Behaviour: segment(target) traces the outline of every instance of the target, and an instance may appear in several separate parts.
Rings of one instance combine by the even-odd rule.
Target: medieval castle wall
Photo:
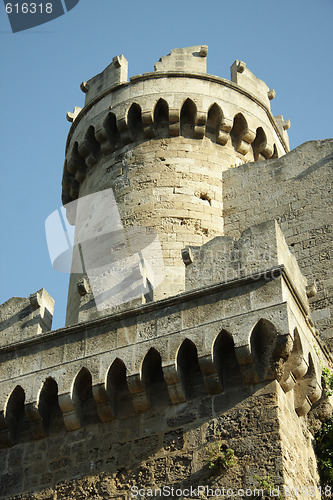
[[[242,165],[223,173],[223,189],[226,194],[224,198],[224,230],[226,235],[237,237],[248,226],[265,220],[276,219],[279,223],[290,249],[296,257],[303,274],[307,277],[309,282],[316,284],[317,292],[311,300],[312,317],[316,324],[322,338],[326,339],[328,345],[332,346],[332,320],[333,316],[332,293],[332,278],[331,274],[332,264],[332,186],[331,175],[333,163],[333,140],[325,140],[306,143],[280,159],[262,163]]]
[[[231,70],[232,81],[206,74],[207,46],[200,46],[187,49],[176,49],[155,65],[156,72],[132,77],[127,84],[127,62],[123,57],[117,58],[100,74],[81,86],[86,93],[86,106],[76,115],[68,138],[63,180],[63,203],[67,204],[80,197],[109,188],[113,189],[124,227],[136,225],[156,228],[161,242],[166,276],[161,286],[153,290],[156,299],[184,291],[184,268],[180,251],[188,244],[202,244],[217,235],[223,234],[223,214],[222,171],[243,162],[281,156],[288,151],[288,141],[285,129],[290,125],[279,117],[275,120],[270,111],[270,100],[276,94],[249,71],[244,63],[236,61]],[[76,288],[77,276],[73,276],[70,285],[67,324],[78,322],[79,300]]]
[[[307,143],[289,153],[288,120],[271,116],[270,100],[276,95],[239,60],[232,65],[230,81],[206,74],[206,45],[174,50],[155,64],[155,72],[127,78],[127,60],[117,56],[103,72],[80,86],[86,95],[85,106],[67,114],[72,124],[68,137],[63,177],[63,199],[69,222],[76,225],[77,238],[84,227],[90,231],[74,248],[83,269],[72,267],[66,327],[52,332],[53,299],[43,289],[27,298],[14,297],[0,307],[0,499],[129,499],[149,494],[149,489],[173,488],[177,498],[213,496],[206,490],[191,495],[190,488],[224,489],[238,499],[246,489],[254,492],[268,476],[282,495],[287,490],[294,499],[302,486],[319,500],[321,493],[312,433],[332,410],[321,387],[322,367],[332,365],[332,356],[321,339],[330,337],[330,172],[332,164],[332,140]],[[108,295],[101,287],[101,308],[93,286],[95,276],[87,267],[91,255],[114,272],[115,286]],[[112,255],[130,264],[136,253],[142,255],[132,268],[139,292],[131,289],[123,303],[112,302],[112,293],[129,280],[120,281],[127,265],[116,270]],[[154,283],[161,254],[166,279]],[[112,283],[105,269],[97,278]],[[103,197],[93,197],[100,193],[112,201],[110,212]],[[111,213],[112,229],[102,233]],[[226,456],[232,449],[234,458],[227,465]]]

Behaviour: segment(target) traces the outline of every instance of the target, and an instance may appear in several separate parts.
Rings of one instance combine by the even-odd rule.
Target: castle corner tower
[[[185,269],[181,251],[189,245],[201,245],[224,232],[222,173],[226,170],[244,163],[283,156],[290,149],[286,130],[289,124],[280,117],[274,118],[269,107],[275,92],[253,75],[244,62],[235,61],[231,68],[231,80],[207,74],[206,63],[208,47],[204,45],[174,50],[155,64],[155,71],[127,78],[127,62],[124,56],[114,57],[112,63],[101,73],[80,85],[86,95],[84,107],[68,115],[73,122],[68,136],[63,178],[63,203],[70,213],[69,220],[73,219],[73,205],[80,208],[75,223],[80,226],[77,230],[82,248],[77,253],[69,292],[67,318],[68,325],[110,313],[119,305],[128,302],[133,295],[131,285],[137,289],[136,303],[162,299],[185,291]],[[103,255],[109,254],[109,260],[94,259],[103,234]],[[112,199],[109,204],[96,199],[107,191]],[[87,205],[99,206],[106,204],[102,211],[89,212]],[[120,228],[123,228],[123,247],[120,253]],[[81,227],[87,224],[87,220],[94,220],[84,232]],[[87,277],[86,292],[79,286]],[[81,264],[86,274],[76,273]],[[133,255],[132,247],[137,251],[137,261]],[[150,256],[143,256],[142,251]]]
[[[332,376],[333,359],[325,341],[332,344],[333,293],[331,276],[332,214],[331,184],[333,139],[308,142],[289,152],[288,135],[289,121],[271,114],[270,101],[276,93],[252,74],[244,62],[236,60],[231,68],[231,80],[206,74],[207,45],[175,49],[155,63],[155,71],[127,79],[127,59],[118,55],[102,73],[81,84],[86,104],[66,116],[72,123],[68,136],[62,182],[63,207],[49,216],[46,225],[52,265],[59,270],[71,269],[66,326],[52,331],[53,299],[43,288],[27,297],[13,297],[0,306],[0,500],[74,500],[85,498],[96,500],[173,497],[182,500],[189,498],[298,497],[330,497],[332,486],[320,484],[315,435],[325,421],[333,419],[328,384]]]

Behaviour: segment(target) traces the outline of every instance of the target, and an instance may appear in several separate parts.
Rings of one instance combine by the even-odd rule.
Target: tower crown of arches
[[[234,156],[242,163],[242,156],[246,161],[278,157],[289,151],[289,143],[287,131],[291,123],[280,115],[274,118],[270,108],[270,102],[275,96],[275,92],[249,70],[244,62],[236,60],[231,67],[231,80],[207,74],[206,65],[208,47],[203,45],[171,50],[167,56],[163,56],[154,66],[155,71],[134,76],[128,80],[128,63],[123,55],[114,57],[111,64],[102,72],[81,85],[82,90],[86,95],[84,108],[75,107],[73,113],[68,113],[67,117],[72,123],[66,146],[66,156],[63,177],[63,204],[67,203],[78,197],[80,188],[91,168],[110,155],[133,143],[140,143],[154,139],[182,136],[199,140],[207,138],[222,147],[234,149]]]
[[[270,100],[276,95],[265,83],[254,76],[243,61],[235,61],[231,68],[231,80],[207,74],[206,67],[208,47],[203,45],[174,50],[155,64],[155,71],[127,78],[128,65],[124,56],[115,57],[110,65],[101,73],[80,85],[86,97],[84,106],[67,115],[72,122],[68,137],[62,185],[62,200],[67,209],[67,217],[70,223],[78,226],[88,224],[85,209],[83,217],[76,217],[77,212],[72,202],[102,191],[111,190],[124,229],[142,227],[156,230],[161,247],[161,253],[164,271],[158,271],[152,293],[148,289],[142,294],[155,301],[185,291],[185,270],[181,251],[189,245],[202,245],[213,238],[224,234],[223,196],[222,179],[223,172],[239,164],[279,157],[289,150],[287,134],[281,116],[276,122],[270,110]],[[94,317],[93,307],[89,305],[96,294],[93,290],[81,299],[77,291],[78,276],[71,278],[69,294],[67,325]],[[112,278],[112,289],[119,288],[125,279],[123,272]],[[103,250],[95,238],[89,237],[93,247],[97,246],[100,254]],[[114,306],[105,304],[104,315],[112,312]],[[152,284],[152,277],[142,275],[142,281]],[[96,228],[103,222],[99,213]],[[98,296],[104,297],[102,291],[98,287]]]

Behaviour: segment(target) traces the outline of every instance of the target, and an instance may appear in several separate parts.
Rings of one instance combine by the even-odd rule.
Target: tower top
[[[118,261],[114,265],[110,262],[101,279],[88,273],[90,286],[105,281],[106,272],[113,278],[107,286],[114,291],[133,279],[148,283],[154,288],[154,294],[144,287],[144,300],[158,300],[184,291],[184,263],[180,254],[187,245],[201,245],[224,232],[222,172],[237,165],[282,156],[289,150],[285,124],[281,115],[276,121],[270,110],[270,100],[276,95],[265,83],[254,76],[245,63],[237,60],[231,66],[231,80],[207,74],[206,63],[208,48],[205,44],[173,50],[155,64],[155,71],[134,76],[128,81],[128,63],[123,55],[115,57],[105,70],[80,86],[86,96],[84,106],[67,115],[72,124],[67,141],[63,180],[63,200],[69,222],[76,225],[75,234],[85,247],[91,245],[90,250],[84,248],[85,265],[89,261],[88,269],[96,268],[95,255],[115,257],[112,244],[97,243],[108,226],[103,215],[113,213],[113,208],[101,209],[99,193],[118,210],[120,233],[127,235],[123,243],[131,239],[131,231],[141,235],[139,244],[135,246],[139,255],[147,243],[155,265],[145,264],[143,271],[139,263],[127,281]],[[103,315],[113,311],[114,297],[106,300],[104,287],[89,293],[89,288],[82,285],[84,270],[78,252],[78,268],[73,268],[69,296],[67,324],[94,317],[93,297],[103,298]],[[152,236],[150,229],[155,231],[161,246],[161,256],[154,246],[150,248],[148,242]],[[126,288],[118,302],[131,296]],[[130,265],[122,254],[121,262],[129,269]],[[82,236],[91,227],[89,235]]]
[[[99,74],[87,81],[81,83],[81,89],[86,95],[84,108],[75,107],[74,112],[66,115],[72,123],[67,142],[63,182],[63,203],[65,204],[77,198],[81,185],[89,170],[104,157],[133,143],[158,138],[158,119],[162,120],[168,131],[168,137],[182,136],[181,113],[193,122],[193,138],[198,139],[210,136],[212,141],[224,147],[229,141],[239,155],[246,156],[252,146],[254,153],[251,159],[247,156],[243,161],[252,161],[262,158],[278,157],[289,151],[289,144],[287,132],[289,121],[284,121],[282,115],[274,118],[270,109],[270,100],[274,98],[275,92],[249,70],[244,62],[236,60],[231,67],[231,80],[207,74],[206,63],[208,48],[205,44],[191,47],[174,49],[155,64],[155,71],[134,76],[128,81],[128,62],[123,55],[114,57],[111,63]],[[162,98],[164,105],[162,114],[156,112],[156,105]]]

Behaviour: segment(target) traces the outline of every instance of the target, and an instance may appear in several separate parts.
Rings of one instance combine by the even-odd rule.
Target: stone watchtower
[[[122,222],[125,227],[141,226],[153,228],[157,231],[162,250],[165,277],[161,285],[154,288],[153,295],[154,301],[185,291],[185,267],[180,253],[187,245],[202,245],[216,236],[224,234],[222,172],[243,163],[281,156],[288,152],[289,143],[286,131],[289,125],[279,116],[275,120],[270,111],[270,101],[276,94],[249,71],[243,62],[235,61],[231,69],[231,81],[206,74],[207,45],[182,49],[176,49],[155,64],[155,72],[136,76],[127,81],[127,60],[122,56],[118,57],[99,75],[80,85],[86,96],[85,107],[78,113],[68,114],[73,123],[68,137],[63,179],[63,202],[65,206],[77,198],[109,188],[113,191]],[[94,307],[82,309],[82,303],[87,304],[87,297],[81,299],[77,291],[78,275],[71,278],[67,316],[67,325],[94,317]],[[104,303],[104,311],[111,309]],[[84,209],[84,221],[88,215]],[[93,236],[98,237],[98,229]]]
[[[312,308],[327,339],[330,331],[330,281],[324,280],[329,268],[328,260],[318,259],[319,264],[307,266],[303,252],[312,263],[328,244],[329,191],[327,179],[332,160],[332,140],[305,144],[290,153],[287,132],[289,122],[271,115],[270,100],[276,95],[239,60],[231,66],[231,81],[206,74],[206,45],[173,50],[155,65],[155,71],[127,79],[127,60],[117,56],[103,72],[80,86],[86,96],[85,106],[66,115],[72,123],[67,142],[61,194],[67,214],[66,242],[72,238],[73,256],[65,327],[52,332],[53,299],[43,289],[27,298],[12,298],[0,307],[0,498],[71,499],[131,498],[141,496],[205,497],[226,495],[241,498],[248,491],[268,484],[295,499],[302,485],[319,500],[320,490],[312,433],[330,413],[330,404],[321,387],[322,367],[331,365],[332,359],[310,314]],[[55,267],[64,268],[69,249],[58,239],[52,258]],[[319,205],[315,187],[320,188],[320,211],[306,215],[306,204]],[[320,228],[315,245],[305,245]]]

